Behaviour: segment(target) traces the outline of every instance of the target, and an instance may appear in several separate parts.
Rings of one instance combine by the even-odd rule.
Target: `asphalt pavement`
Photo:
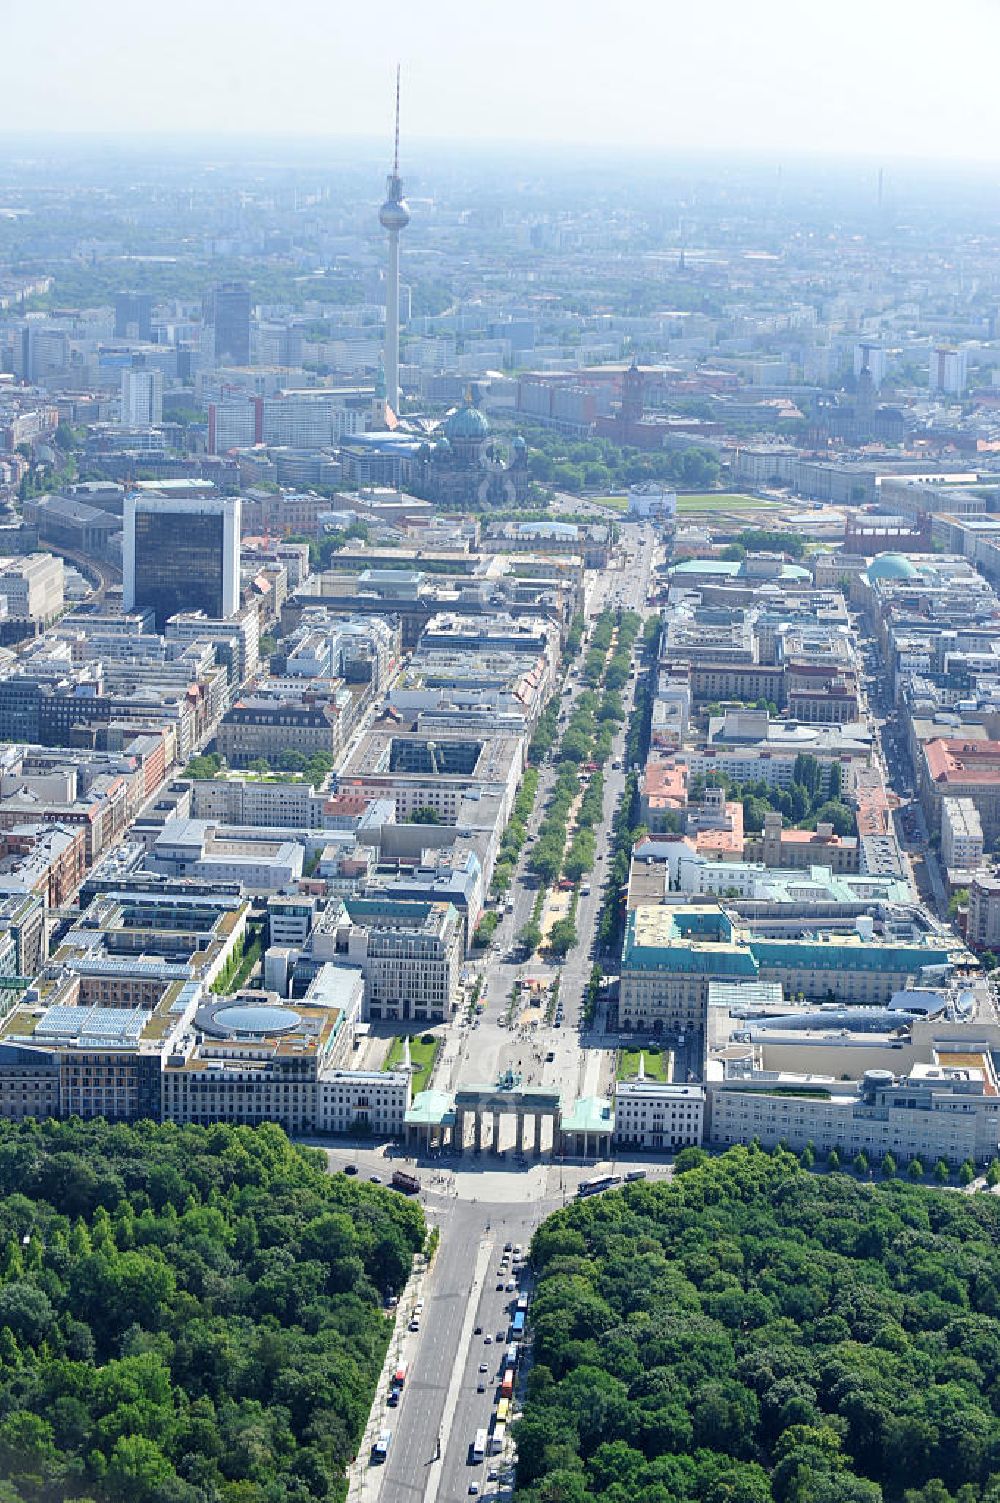
[[[505,1119],[504,1154],[443,1153],[428,1160],[405,1160],[421,1177],[424,1210],[440,1230],[439,1248],[418,1289],[424,1302],[420,1332],[401,1338],[410,1369],[398,1407],[385,1407],[385,1383],[376,1399],[368,1435],[388,1427],[393,1434],[385,1464],[372,1464],[366,1451],[352,1472],[351,1503],[457,1503],[475,1482],[486,1499],[508,1495],[505,1465],[511,1454],[472,1461],[471,1442],[478,1429],[491,1429],[505,1339],[518,1290],[497,1289],[505,1242],[521,1243],[526,1251],[536,1225],[574,1193],[582,1178],[611,1170],[615,1165],[564,1163],[545,1152],[541,1161],[513,1158],[514,1123]],[[524,879],[526,858],[555,773],[544,767],[527,843],[511,889],[512,912],[504,914],[485,958],[468,968],[482,974],[485,1007],[474,1026],[457,1022],[450,1028],[434,1084],[452,1090],[459,1084],[489,1083],[510,1067],[528,1080],[558,1087],[566,1094],[593,1094],[608,1087],[614,1056],[597,1030],[580,1028],[584,992],[593,962],[591,952],[603,895],[612,819],[625,783],[626,771],[606,766],[604,814],[595,834],[600,861],[577,911],[578,943],[562,964],[507,958],[533,910],[538,888]],[[607,606],[643,609],[652,565],[652,532],[644,530],[647,543],[620,568],[610,568],[590,581],[587,617],[591,619]],[[555,975],[558,970],[565,1018],[560,1030],[546,1023],[530,1031],[505,1026],[515,981],[528,974]],[[387,1180],[406,1152],[400,1145],[325,1147],[332,1169],[350,1164],[359,1175]],[[665,1164],[630,1160],[617,1166],[622,1173],[635,1166],[660,1177],[670,1172]],[[623,761],[624,726],[616,737],[611,761]],[[562,703],[570,708],[582,686],[575,676]],[[630,710],[636,681],[631,680],[622,698]]]

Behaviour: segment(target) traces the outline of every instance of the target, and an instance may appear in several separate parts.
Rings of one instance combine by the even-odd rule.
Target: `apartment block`
[[[984,852],[984,836],[981,822],[974,802],[968,798],[943,798],[941,802],[941,858],[946,869],[974,870],[982,864]]]

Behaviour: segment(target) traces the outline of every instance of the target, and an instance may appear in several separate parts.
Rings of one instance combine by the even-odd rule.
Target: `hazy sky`
[[[633,145],[681,154],[693,149],[732,149],[992,160],[998,158],[996,62],[1000,48],[1000,0],[630,0],[241,0],[48,0],[41,8],[15,0],[0,0],[0,39],[5,65],[0,100],[0,131],[211,132],[373,137],[390,135],[392,73],[397,58],[402,64],[404,137]]]

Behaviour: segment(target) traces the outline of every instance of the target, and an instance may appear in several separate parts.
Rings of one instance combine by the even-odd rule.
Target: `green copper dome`
[[[889,552],[880,554],[873,559],[866,572],[869,583],[880,579],[897,580],[909,580],[916,576],[917,570],[906,556],[898,553]]]
[[[467,399],[463,406],[451,413],[443,425],[444,436],[451,440],[473,440],[486,438],[490,431],[488,422],[482,412],[472,404],[471,399]]]

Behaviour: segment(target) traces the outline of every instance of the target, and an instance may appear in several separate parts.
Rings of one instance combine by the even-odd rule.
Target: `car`
[[[479,1484],[476,1482],[469,1483],[468,1492],[470,1496],[477,1496],[479,1493]]]
[[[358,1172],[357,1164],[349,1163],[344,1168],[344,1173],[350,1176],[356,1176]]]
[[[493,1345],[493,1337],[491,1333],[486,1333],[484,1340],[484,1345]]]
[[[382,1184],[382,1179],[379,1175],[375,1174],[371,1174],[369,1177],[369,1181],[374,1184]]]
[[[496,1286],[496,1292],[503,1292],[504,1288],[504,1281],[502,1278],[497,1281]]]
[[[387,1399],[387,1403],[390,1407],[394,1407],[398,1406],[400,1398],[400,1392],[397,1388],[393,1388],[390,1392]]]
[[[479,1379],[477,1386],[477,1393],[483,1394],[486,1390],[486,1384],[483,1379]]]
[[[509,1279],[506,1285],[506,1292],[511,1293],[516,1291],[517,1285],[515,1279]]]
[[[496,1340],[498,1344],[502,1344],[506,1338],[506,1330],[499,1330],[496,1335]]]
[[[488,1372],[488,1364],[484,1363],[480,1363],[479,1368],[479,1373],[484,1374]]]
[[[547,1051],[545,1058],[547,1062],[553,1062],[555,1059],[555,1051],[551,1049]]]
[[[420,1328],[420,1321],[419,1317],[415,1316],[410,1320],[408,1327],[409,1331],[414,1332],[419,1332]]]
[[[504,1252],[511,1252],[513,1249],[513,1243],[509,1241],[504,1244]]]
[[[422,1314],[424,1309],[424,1299],[418,1299],[415,1304],[414,1309],[414,1313],[418,1315]]]
[[[493,1482],[498,1480],[499,1473],[496,1467],[490,1468],[487,1474],[487,1481]]]
[[[476,1325],[474,1329],[474,1334],[478,1336],[482,1334],[482,1329],[483,1329],[481,1325]]]

